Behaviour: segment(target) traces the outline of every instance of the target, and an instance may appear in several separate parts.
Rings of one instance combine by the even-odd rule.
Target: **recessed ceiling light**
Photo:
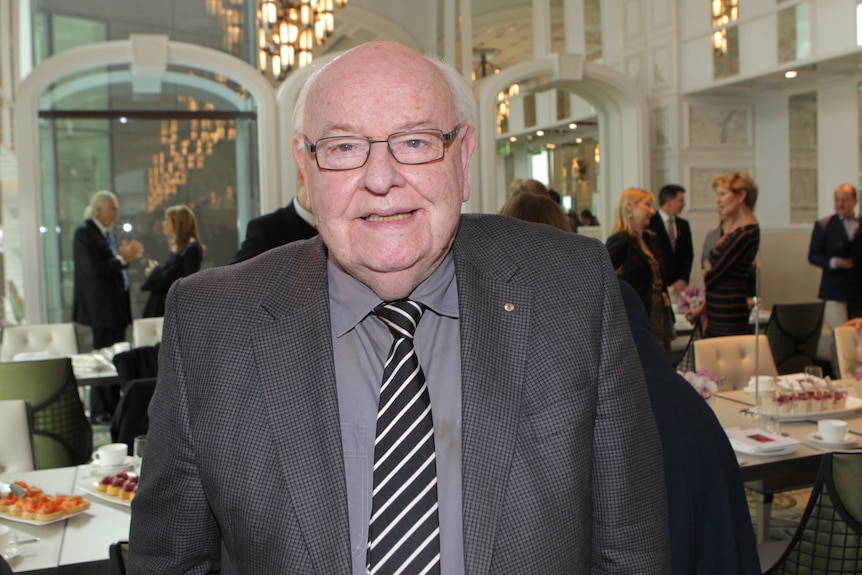
[[[544,133],[546,133],[542,130],[537,130],[536,133],[537,136],[544,136]]]
[[[785,78],[790,79],[796,78],[798,74],[796,70],[789,70],[785,72]]]
[[[577,123],[573,123],[575,122],[568,124],[569,129],[575,130],[578,126]]]
[[[510,136],[509,139],[511,142],[515,142],[517,141],[517,137],[515,136]]]

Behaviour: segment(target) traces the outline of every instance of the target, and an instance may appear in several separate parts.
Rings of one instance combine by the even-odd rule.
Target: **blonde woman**
[[[200,240],[196,218],[192,209],[184,205],[177,205],[167,208],[162,224],[163,233],[168,236],[171,253],[166,261],[162,264],[150,258],[145,271],[147,277],[141,289],[150,293],[141,317],[159,317],[164,315],[165,301],[169,287],[178,279],[187,276],[200,270],[205,248]]]
[[[662,280],[661,259],[655,250],[658,243],[653,232],[648,229],[649,222],[655,211],[655,198],[651,192],[637,188],[626,188],[621,194],[617,202],[615,210],[613,234],[607,239],[606,244],[611,260],[617,275],[628,283],[635,289],[648,313],[653,330],[666,356],[670,360],[670,343],[673,338],[673,315],[668,295]]]

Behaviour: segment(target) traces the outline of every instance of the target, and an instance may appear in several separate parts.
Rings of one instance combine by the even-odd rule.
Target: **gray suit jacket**
[[[463,525],[466,572],[472,574],[670,573],[661,449],[618,288],[604,246],[595,240],[497,216],[464,216],[453,247],[459,296],[462,364]],[[169,297],[160,358],[160,378],[151,407],[148,448],[139,492],[133,503],[130,554],[131,573],[289,573],[348,574],[351,570],[346,494],[328,304],[325,246],[317,238],[293,243],[238,265],[211,269],[176,282]]]

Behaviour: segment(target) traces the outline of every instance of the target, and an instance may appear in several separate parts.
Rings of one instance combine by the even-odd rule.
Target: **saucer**
[[[97,461],[94,461],[89,464],[92,468],[92,475],[102,475],[118,473],[118,472],[130,470],[133,466],[134,462],[134,456],[126,456],[122,464],[116,465],[104,465]]]
[[[819,432],[813,432],[808,434],[808,438],[816,444],[832,448],[845,448],[853,446],[856,444],[856,440],[855,436],[849,433],[845,435],[844,439],[839,442],[829,442],[824,440],[821,436]]]

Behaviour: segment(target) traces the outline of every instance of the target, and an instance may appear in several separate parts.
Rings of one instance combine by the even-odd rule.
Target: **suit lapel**
[[[346,491],[330,326],[328,296],[325,272],[325,256],[320,242],[314,242],[290,260],[299,264],[274,282],[274,290],[264,298],[262,304],[273,317],[273,321],[260,324],[253,332],[253,349],[261,377],[261,390],[270,427],[273,431],[272,441],[279,456],[284,476],[309,553],[319,573],[350,573],[351,566]],[[309,294],[299,299],[295,294]]]
[[[467,574],[488,573],[496,539],[520,416],[520,399],[528,348],[525,335],[531,320],[532,289],[512,281],[518,270],[502,252],[495,253],[490,238],[474,237],[470,220],[464,220],[454,247],[460,311],[462,381],[462,474],[464,551]]]

